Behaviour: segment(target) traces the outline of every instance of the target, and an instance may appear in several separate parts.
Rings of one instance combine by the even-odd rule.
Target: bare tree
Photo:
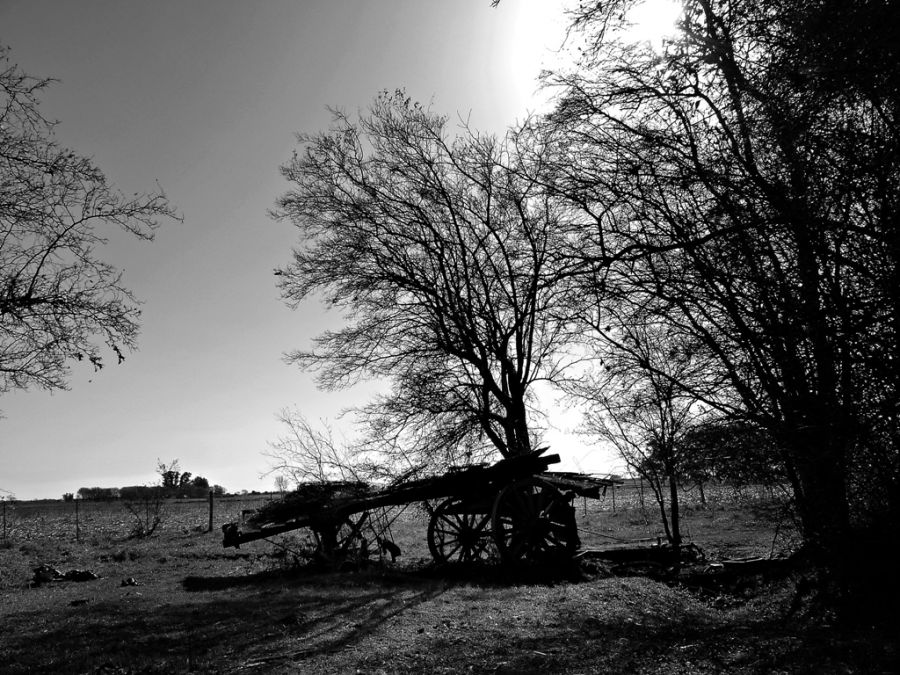
[[[281,475],[276,475],[274,480],[276,489],[279,493],[282,498],[284,498],[285,492],[289,491],[289,480],[287,476]]]
[[[738,489],[750,486],[761,486],[784,493],[787,487],[781,460],[782,453],[778,451],[775,440],[767,430],[744,421],[736,421],[725,418],[711,417],[691,427],[681,440],[682,451],[686,459],[687,471],[692,480],[701,486],[701,500],[705,503],[702,487],[704,481],[714,480]]]
[[[299,485],[310,482],[321,483],[332,481],[364,481],[370,477],[363,456],[348,444],[335,438],[332,429],[324,424],[318,427],[309,422],[298,409],[283,409],[278,417],[285,429],[285,433],[269,443],[269,448],[263,453],[270,461],[270,468],[265,475],[276,474],[276,481],[283,480],[285,485],[289,482]]]
[[[893,523],[900,504],[900,359],[900,249],[896,224],[900,206],[900,150],[896,25],[899,20],[897,3],[686,1],[680,36],[659,51],[617,42],[614,31],[634,2],[622,1],[584,4],[574,11],[574,26],[585,30],[586,50],[577,70],[549,78],[563,92],[550,122],[563,137],[553,190],[581,209],[587,225],[580,249],[583,272],[601,295],[609,285],[626,286],[634,304],[646,303],[673,327],[691,335],[715,365],[714,377],[727,381],[732,398],[717,403],[771,431],[791,481],[807,544],[839,585],[846,585],[847,544],[852,522],[864,512],[874,490],[854,492],[853,473],[876,470],[888,496],[880,518]]]
[[[127,351],[135,348],[139,313],[137,299],[122,285],[120,272],[97,256],[97,250],[105,241],[105,228],[120,228],[141,239],[151,240],[159,218],[174,216],[162,193],[127,197],[115,191],[89,159],[59,146],[53,137],[54,124],[40,114],[39,95],[52,81],[28,76],[9,60],[8,51],[0,46],[0,392],[33,386],[49,389],[65,389],[69,363],[74,359],[90,362],[96,369],[103,366],[103,344],[121,361]]]
[[[380,96],[357,121],[335,110],[333,127],[325,133],[299,136],[304,147],[282,171],[293,187],[279,201],[276,217],[288,219],[301,231],[303,245],[295,251],[293,264],[279,271],[284,298],[294,307],[315,293],[344,311],[349,324],[316,338],[317,351],[291,353],[290,361],[318,371],[320,384],[337,389],[365,377],[388,378],[393,390],[360,411],[377,446],[403,452],[414,448],[419,458],[442,466],[497,452],[504,456],[527,453],[533,448],[536,419],[531,384],[558,372],[555,350],[561,335],[550,310],[560,301],[553,258],[565,233],[551,203],[519,164],[528,161],[513,133],[502,139],[480,135],[466,128],[455,140],[448,135],[447,121],[398,92]]]
[[[124,508],[131,517],[131,528],[130,537],[142,539],[152,536],[163,523],[166,517],[166,507],[164,490],[159,486],[152,486],[143,491],[134,500],[128,500],[123,503]]]
[[[177,489],[179,485],[181,475],[179,460],[176,458],[167,463],[157,458],[157,467],[156,471],[160,477],[160,486],[165,491],[170,493]]]
[[[703,358],[697,358],[691,344],[679,340],[667,331],[665,324],[641,323],[634,318],[629,325],[615,332],[606,333],[606,341],[596,341],[605,348],[596,355],[595,368],[584,373],[579,379],[567,382],[566,388],[589,406],[585,419],[585,428],[587,432],[613,445],[632,471],[648,482],[659,507],[662,524],[668,540],[677,553],[682,543],[679,486],[687,474],[682,440],[687,432],[709,414],[710,408],[699,400],[690,384],[705,379]]]

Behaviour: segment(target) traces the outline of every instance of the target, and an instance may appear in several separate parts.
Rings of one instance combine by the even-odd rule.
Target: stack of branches
[[[283,523],[303,517],[312,517],[340,504],[372,495],[373,489],[369,484],[359,481],[347,481],[339,480],[300,484],[296,490],[285,495],[282,499],[270,502],[261,507],[249,521],[250,526],[259,527],[276,523]]]

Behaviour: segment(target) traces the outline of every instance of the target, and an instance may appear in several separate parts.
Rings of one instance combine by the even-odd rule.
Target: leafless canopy
[[[118,227],[142,239],[152,239],[158,218],[174,216],[162,193],[127,197],[113,190],[91,161],[59,146],[53,137],[54,124],[40,115],[38,97],[51,80],[30,77],[9,61],[7,50],[0,48],[0,392],[34,385],[49,389],[66,388],[67,364],[71,359],[87,361],[101,368],[103,344],[121,361],[126,351],[134,348],[138,330],[139,304],[121,282],[120,272],[97,256],[97,249],[105,243],[105,230]]]
[[[294,352],[289,360],[317,371],[321,384],[332,389],[351,384],[363,377],[387,378],[393,390],[361,411],[374,440],[415,449],[442,465],[491,451],[507,456],[527,452],[534,442],[530,387],[536,379],[555,375],[554,351],[560,334],[550,311],[559,300],[552,258],[564,231],[540,185],[519,169],[525,160],[514,134],[501,139],[476,134],[465,127],[456,139],[449,138],[446,120],[398,92],[381,95],[358,121],[337,110],[329,132],[299,137],[303,147],[282,170],[293,188],[280,199],[276,216],[289,219],[301,232],[302,246],[295,251],[293,264],[279,271],[284,298],[294,307],[314,293],[345,312],[347,326],[318,336],[315,350]]]
[[[584,288],[602,299],[613,293],[627,303],[625,309],[593,321],[600,332],[615,331],[620,318],[652,316],[708,359],[710,377],[728,387],[726,397],[711,402],[764,426],[779,440],[809,542],[839,565],[843,538],[852,520],[881,498],[883,514],[900,505],[900,358],[900,240],[896,226],[900,205],[900,149],[896,26],[900,20],[896,2],[687,1],[679,35],[659,50],[616,40],[616,31],[634,0],[579,4],[572,25],[585,37],[583,58],[571,72],[553,73],[546,81],[561,93],[548,125],[562,137],[553,187],[594,222],[583,238]],[[884,480],[882,492],[860,482],[873,474]]]

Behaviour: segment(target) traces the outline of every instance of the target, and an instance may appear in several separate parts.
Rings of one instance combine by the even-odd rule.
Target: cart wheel
[[[321,525],[314,530],[318,546],[318,554],[328,560],[341,560],[354,559],[359,560],[367,558],[369,554],[368,543],[362,532],[368,518],[368,512],[363,512],[356,521],[351,517],[347,517],[336,526],[330,526]]]
[[[456,562],[467,563],[487,558],[490,541],[490,514],[484,509],[479,510],[462,498],[452,497],[443,502],[435,509],[429,522],[427,534],[428,547],[435,561],[442,563]]]
[[[537,478],[527,478],[515,482],[502,489],[498,495],[494,504],[492,519],[493,536],[502,560],[507,563],[547,563],[571,557],[580,545],[573,508],[555,487]]]

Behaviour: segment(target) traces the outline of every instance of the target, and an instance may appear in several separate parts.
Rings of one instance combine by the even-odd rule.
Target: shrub
[[[163,522],[165,513],[165,504],[162,490],[149,488],[135,501],[125,501],[125,508],[132,517],[132,526],[130,534],[131,538],[143,538],[151,536]]]

